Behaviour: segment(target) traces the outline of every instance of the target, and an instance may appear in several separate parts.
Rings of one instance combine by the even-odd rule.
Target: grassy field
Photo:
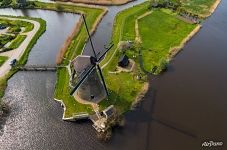
[[[173,47],[180,45],[181,41],[191,32],[197,26],[194,24],[189,24],[178,19],[176,17],[174,14],[168,14],[162,11],[158,10],[153,12],[149,15],[139,20],[138,25],[139,23],[139,31],[142,41],[142,53],[144,64],[145,69],[150,72],[154,67],[156,67],[160,66],[161,60],[167,60],[168,58],[169,50]]]
[[[182,0],[183,5],[183,9],[184,8],[188,11],[193,13],[196,14],[203,16],[209,16],[210,14],[210,9],[212,6],[217,0]]]
[[[4,56],[0,56],[0,65],[1,67],[4,63],[8,58],[9,57]]]
[[[10,49],[14,49],[18,48],[25,39],[26,37],[26,35],[18,35],[12,42],[9,46],[8,48]]]

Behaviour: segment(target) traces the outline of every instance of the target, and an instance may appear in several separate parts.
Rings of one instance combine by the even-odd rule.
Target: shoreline
[[[170,48],[169,53],[167,57],[168,61],[171,61],[184,47],[187,43],[188,42],[199,32],[202,27],[203,26],[199,24],[187,35],[188,36],[184,38],[180,44],[181,45],[176,46],[172,48]]]
[[[216,2],[211,6],[210,11],[210,15],[209,16],[213,14],[221,2],[223,0],[216,0]]]

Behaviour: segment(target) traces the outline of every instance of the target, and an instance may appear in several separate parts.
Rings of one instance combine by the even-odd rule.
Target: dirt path
[[[139,32],[139,28],[138,21],[143,18],[151,14],[152,12],[153,11],[149,11],[145,13],[137,18],[135,22],[135,32],[136,34],[135,41],[139,43],[143,43],[142,42]]]
[[[0,56],[6,56],[10,58],[0,67],[0,78],[3,77],[10,71],[11,67],[9,64],[13,59],[15,59],[19,60],[25,51],[35,34],[37,33],[40,27],[40,23],[36,21],[32,20],[24,19],[15,18],[5,17],[0,17],[1,18],[7,19],[10,20],[19,20],[29,22],[33,24],[34,26],[33,30],[29,32],[23,34],[27,36],[25,40],[23,41],[19,47],[15,49],[8,52],[2,53],[1,52]]]

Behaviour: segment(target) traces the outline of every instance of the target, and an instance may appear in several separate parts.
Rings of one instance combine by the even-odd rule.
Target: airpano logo
[[[222,142],[218,142],[210,141],[208,142],[206,141],[202,143],[202,147],[218,147],[223,146],[224,143]]]

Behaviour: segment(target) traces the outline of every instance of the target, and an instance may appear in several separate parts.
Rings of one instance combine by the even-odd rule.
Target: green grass
[[[142,41],[142,52],[143,56],[144,66],[147,71],[151,71],[152,70],[154,66],[159,66],[161,60],[164,59],[168,59],[169,51],[171,47],[174,47],[180,45],[181,41],[197,26],[193,24],[189,24],[178,19],[172,14],[168,14],[159,10],[153,12],[149,15],[139,20],[138,25],[139,23],[139,30]]]
[[[11,20],[3,18],[0,18],[0,23],[6,25],[8,27],[10,27],[8,32],[11,33],[17,33],[21,31],[21,27],[25,28],[24,32],[28,32],[33,30],[34,26],[32,23],[24,21],[18,20]]]
[[[188,24],[180,20],[176,19],[175,14],[168,11],[162,12],[161,10],[157,10],[143,19],[139,20],[139,30],[141,34],[142,38],[142,48],[143,60],[145,69],[150,71],[153,64],[155,65],[160,63],[162,59],[165,59],[169,52],[170,47],[179,45],[184,38],[194,29],[195,25]],[[142,73],[139,67],[138,56],[138,50],[137,48],[126,51],[126,54],[137,63],[137,70],[132,73],[127,73],[111,74],[107,72],[115,70],[120,54],[119,50],[116,52],[113,58],[107,66],[105,67],[104,72],[107,82],[108,87],[111,92],[111,99],[108,101],[102,101],[100,104],[102,109],[103,108],[111,104],[113,104],[122,112],[128,111],[136,97],[141,90],[143,86],[146,81],[146,74],[141,82],[136,79],[136,76]],[[149,2],[144,3],[128,9],[121,12],[116,16],[113,30],[112,39],[115,45],[113,49],[109,52],[106,57],[101,64],[104,65],[110,59],[117,47],[119,41],[124,41],[128,40],[135,41],[135,20],[141,15],[148,11]],[[135,58],[131,57],[134,55],[138,57]]]
[[[14,49],[18,48],[21,44],[26,38],[26,35],[18,35],[12,42],[9,46],[8,48],[10,49]]]
[[[210,9],[212,5],[217,1],[215,0],[184,0],[182,1],[183,5],[183,9],[184,8],[188,11],[201,16],[205,16],[206,17],[210,15]]]
[[[0,56],[0,66],[2,66],[8,58],[9,57],[4,56]]]
[[[63,101],[66,107],[65,116],[63,117],[71,117],[75,114],[81,112],[87,112],[91,113],[92,111],[90,105],[83,105],[77,102],[74,98],[74,97],[69,94],[69,90],[70,92],[71,90],[68,83],[69,83],[69,75],[66,68],[59,68],[57,72],[58,79],[56,84],[55,93],[55,98]]]
[[[2,47],[6,44],[14,39],[15,37],[11,35],[3,34],[1,35],[0,36],[0,47]]]
[[[112,104],[114,104],[121,113],[123,113],[129,110],[133,102],[138,94],[141,90],[144,85],[144,84],[147,80],[145,75],[142,80],[138,80],[137,81],[136,76],[140,74],[143,74],[139,67],[139,65],[137,65],[137,69],[130,73],[128,73],[110,74],[109,71],[114,71],[114,68],[115,70],[120,55],[119,51],[117,51],[110,63],[104,68],[104,74],[106,78],[107,84],[108,89],[111,91],[109,101],[105,100],[100,103],[100,108],[104,108]],[[148,2],[141,4],[128,9],[118,13],[115,19],[114,24],[112,36],[112,40],[115,45],[114,46],[108,53],[104,60],[100,64],[103,65],[110,59],[117,47],[119,41],[126,40],[133,40],[134,42],[135,34],[135,19],[140,15],[146,12],[148,7]],[[138,51],[136,49],[132,49],[128,52],[128,56],[132,59],[138,64],[138,59],[133,58],[132,55],[137,55]]]

